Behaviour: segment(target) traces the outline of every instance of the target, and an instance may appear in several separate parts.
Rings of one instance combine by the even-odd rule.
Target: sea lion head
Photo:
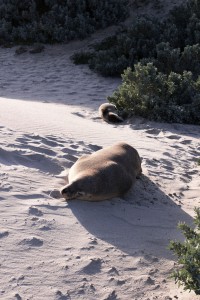
[[[62,196],[66,199],[64,200],[71,200],[75,199],[86,200],[90,200],[92,195],[84,191],[79,186],[76,182],[73,182],[73,183],[66,185],[61,191]]]

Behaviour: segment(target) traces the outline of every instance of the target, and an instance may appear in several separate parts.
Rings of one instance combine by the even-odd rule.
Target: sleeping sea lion
[[[141,161],[138,151],[128,144],[121,142],[97,151],[91,154],[80,157],[70,169],[68,175],[68,183],[61,191],[62,196],[67,200],[76,199],[91,201],[99,201],[122,196],[128,191],[142,172]]]

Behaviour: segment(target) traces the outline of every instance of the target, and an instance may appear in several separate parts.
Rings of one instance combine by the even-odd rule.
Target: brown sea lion
[[[99,114],[102,119],[107,122],[114,123],[120,123],[124,121],[124,118],[120,116],[118,111],[115,105],[113,104],[107,103],[103,103],[105,104],[100,105],[99,110]]]
[[[97,151],[89,155],[85,155],[79,158],[71,168],[70,168],[68,176],[68,183],[61,191],[62,196],[67,200],[76,199],[91,201],[99,201],[122,196],[128,191],[142,172],[141,161],[138,151],[128,144],[121,142]]]

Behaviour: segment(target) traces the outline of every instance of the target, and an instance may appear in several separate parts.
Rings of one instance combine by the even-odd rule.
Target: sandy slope
[[[48,46],[43,54],[31,55],[27,53],[20,56],[14,56],[15,49],[0,49],[1,70],[0,95],[0,207],[1,214],[0,223],[0,299],[56,299],[63,300],[92,299],[112,300],[197,299],[193,293],[183,293],[168,277],[174,265],[174,257],[167,248],[170,239],[183,239],[176,227],[179,220],[192,224],[193,208],[200,205],[199,194],[200,190],[199,169],[196,160],[200,155],[200,128],[196,126],[159,124],[147,122],[143,119],[129,120],[126,124],[115,126],[104,123],[98,118],[97,108],[116,87],[120,80],[103,78],[93,73],[85,66],[74,66],[69,58],[75,48],[84,46],[85,42],[62,46]],[[60,189],[64,184],[67,170],[80,155],[90,153],[102,147],[123,140],[136,147],[143,159],[143,175],[126,197],[97,203],[75,201],[67,203],[56,197],[55,189]]]

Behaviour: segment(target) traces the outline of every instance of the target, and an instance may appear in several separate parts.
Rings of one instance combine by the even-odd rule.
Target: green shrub
[[[195,230],[191,228],[185,223],[179,223],[178,228],[181,230],[185,237],[185,241],[183,243],[175,241],[171,241],[169,247],[178,257],[179,268],[175,270],[172,274],[172,278],[174,278],[176,283],[184,286],[184,290],[192,290],[197,294],[195,295],[200,295],[200,208],[196,208],[195,211],[196,214],[194,222],[197,228]]]
[[[118,76],[126,70],[122,76],[123,83],[119,88],[108,100],[115,104],[118,108],[127,110],[133,114],[157,121],[184,123],[200,125],[200,15],[200,0],[189,0],[188,2],[174,8],[169,14],[168,18],[162,21],[143,16],[133,20],[131,26],[127,27],[121,27],[116,34],[105,39],[100,43],[93,45],[93,50],[88,60],[89,67],[105,76]]]
[[[123,71],[123,70],[129,66],[132,66],[140,60],[145,57],[156,57],[156,45],[159,41],[160,23],[153,19],[143,17],[141,18],[136,18],[130,27],[121,27],[116,34],[112,36],[105,39],[100,43],[93,45],[94,50],[92,58],[89,61],[89,67],[105,76],[119,76]]]
[[[156,45],[156,58],[145,58],[141,60],[142,65],[143,64],[147,64],[148,62],[152,62],[156,66],[159,71],[168,74],[172,72],[183,74],[184,71],[191,71],[193,75],[193,78],[197,78],[199,74],[200,68],[200,44],[191,45],[185,46],[182,52],[181,52],[180,48],[172,48],[169,43],[167,43],[163,42]]]
[[[190,45],[195,44],[200,42],[200,2],[199,0],[188,0],[187,2],[181,5],[174,8],[170,13],[169,17],[165,23],[170,29],[170,24],[174,27],[176,28],[176,34],[169,36],[168,36],[171,46],[180,47],[181,49],[187,45]],[[166,27],[166,31],[168,30]]]
[[[179,74],[172,72],[168,75],[158,71],[156,67],[151,63],[144,65],[139,63],[134,66],[134,72],[129,67],[122,76],[122,83],[112,96],[108,97],[108,101],[112,102],[120,109],[125,109],[134,115],[145,117],[151,120],[181,123],[196,124],[200,125],[200,81],[199,77],[195,82],[192,77],[192,73],[184,71],[183,74]]]
[[[78,38],[84,38],[98,29],[107,27],[112,24],[115,24],[125,19],[128,13],[128,0],[68,0],[64,1],[44,0],[0,0],[0,39],[2,43],[9,42],[42,42],[46,43],[59,42],[64,42]]]
[[[172,71],[178,73],[183,73],[183,71],[191,71],[195,77],[200,73],[200,57],[199,53],[200,45],[200,0],[189,0],[189,1],[173,9],[166,20],[161,21],[155,18],[151,18],[143,16],[134,19],[129,27],[125,26],[118,30],[115,35],[107,38],[94,46],[94,52],[91,59],[88,62],[90,68],[106,76],[119,76],[125,68],[129,67],[133,68],[136,63],[141,61],[152,62],[156,65],[159,71],[169,74]]]

